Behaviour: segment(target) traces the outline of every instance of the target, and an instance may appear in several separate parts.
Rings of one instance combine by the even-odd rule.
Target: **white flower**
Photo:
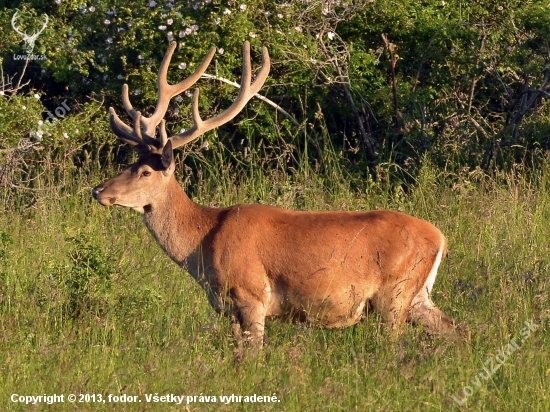
[[[257,37],[255,36],[257,35],[252,32],[249,32],[249,36],[253,38]]]
[[[231,14],[231,10],[227,9],[226,8],[223,12],[224,15],[228,15]]]
[[[170,25],[174,24],[173,23],[173,18],[172,20],[171,18],[167,20],[167,24]]]
[[[42,139],[43,133],[42,131],[39,131],[35,132],[36,136],[40,139],[41,137]]]
[[[277,17],[282,19],[283,17],[283,15],[279,13],[278,15],[277,13]]]
[[[173,41],[174,37],[173,36],[173,32],[171,31],[167,33],[167,37],[168,41],[171,41],[169,42]]]
[[[0,91],[0,95],[5,95],[5,93],[2,89],[2,91]]]
[[[106,19],[104,20],[104,24],[108,25],[112,22],[110,20]]]
[[[56,4],[61,4],[61,0],[56,0],[56,2],[55,0]]]
[[[34,96],[36,99],[40,99],[40,96],[38,94],[34,94]]]
[[[241,10],[244,11],[247,9],[247,5],[245,4],[241,4],[240,7]]]
[[[145,59],[144,58],[141,54],[139,56],[138,54],[138,59],[141,60]]]
[[[333,40],[335,35],[336,34],[332,32],[328,32],[327,35],[327,37],[331,40]]]
[[[95,11],[95,7],[94,6],[90,6],[92,7],[88,7],[90,8],[88,9],[90,12],[94,12]]]
[[[87,27],[86,31],[87,30],[89,32],[93,31],[92,30],[91,27]]]
[[[110,37],[109,36],[106,40],[106,42],[110,44],[113,43],[113,39]]]
[[[163,25],[160,25],[158,28],[161,30],[166,30],[167,26]]]
[[[147,5],[152,8],[156,6],[158,4],[154,1],[152,1]]]
[[[179,108],[175,107],[177,108],[174,108],[173,113],[174,115],[178,115],[179,111]]]
[[[174,98],[176,102],[180,102],[183,101],[183,98],[179,95]]]
[[[179,64],[178,67],[178,68],[183,70],[186,69],[187,65],[187,63],[183,62]]]
[[[192,26],[191,24],[191,29],[194,31],[198,31],[199,27],[197,24],[193,24]]]
[[[186,132],[184,131],[186,130],[182,128],[179,132],[179,134]]]
[[[38,124],[40,127],[43,123],[43,121],[41,120],[40,121],[39,119]]]
[[[127,26],[130,27],[132,26],[132,22],[127,22]]]
[[[206,141],[201,145],[201,149],[205,149],[203,150],[207,151],[209,150],[209,143],[210,142]]]
[[[299,32],[302,32],[303,31],[301,27],[300,26],[296,26],[294,29]]]
[[[25,110],[26,110],[26,106],[24,105],[22,105],[22,109]]]
[[[224,48],[219,48],[218,53],[223,55],[224,53]]]
[[[213,22],[215,25],[220,25],[218,24],[222,21],[221,20],[220,18],[216,18]]]
[[[134,95],[138,95],[141,94],[141,90],[140,89],[136,89],[134,92]]]
[[[64,131],[63,136],[64,138],[68,139],[69,137],[69,135],[65,132]]]

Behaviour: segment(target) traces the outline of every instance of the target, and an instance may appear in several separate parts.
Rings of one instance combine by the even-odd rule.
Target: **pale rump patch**
[[[445,242],[444,239],[441,245],[432,269],[429,274],[423,289],[427,290],[428,295],[431,294],[432,289],[436,278],[437,276],[438,269],[442,260],[444,250],[445,246]]]

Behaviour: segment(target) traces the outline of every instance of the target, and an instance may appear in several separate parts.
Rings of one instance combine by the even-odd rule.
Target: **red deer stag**
[[[193,127],[168,139],[163,118],[171,98],[183,92],[196,82],[209,64],[215,52],[213,47],[196,72],[175,86],[167,83],[167,72],[176,44],[171,44],[161,64],[158,77],[158,101],[154,113],[148,118],[133,109],[128,96],[128,87],[124,84],[122,98],[124,107],[133,121],[133,128],[123,123],[110,107],[110,128],[122,141],[137,147],[139,160],[92,190],[93,197],[103,206],[118,205],[132,208],[142,213],[145,224],[160,246],[174,262],[189,272],[204,289],[213,308],[230,316],[233,334],[239,346],[245,341],[255,349],[263,345],[266,317],[283,317],[309,321],[317,325],[330,328],[352,325],[363,319],[366,303],[378,311],[394,330],[408,321],[422,326],[431,334],[455,337],[453,321],[436,307],[430,298],[438,268],[446,252],[446,239],[436,227],[426,221],[392,211],[349,212],[345,211],[323,212],[292,211],[265,205],[236,205],[225,208],[204,207],[191,201],[175,179],[173,149],[189,142],[206,132],[231,120],[262,87],[268,75],[270,62],[266,47],[262,51],[263,64],[255,80],[251,81],[250,46],[246,41],[243,52],[242,80],[238,97],[226,111],[206,120],[201,119],[198,108],[198,88],[194,91],[192,106]],[[160,139],[155,138],[157,127]]]

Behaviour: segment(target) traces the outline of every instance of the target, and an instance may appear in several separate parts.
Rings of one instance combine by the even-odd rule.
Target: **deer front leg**
[[[242,301],[234,302],[234,308],[231,317],[232,332],[237,344],[238,349],[241,349],[244,345],[255,351],[259,350],[263,346],[266,311],[266,304],[253,300]]]
[[[236,342],[237,346],[237,348],[241,348],[242,346],[242,330],[238,314],[236,312],[232,312],[230,316],[232,334]]]

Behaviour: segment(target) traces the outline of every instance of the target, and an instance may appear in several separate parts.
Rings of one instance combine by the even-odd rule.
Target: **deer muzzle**
[[[92,189],[92,194],[93,198],[97,200],[101,205],[105,206],[109,206],[115,203],[115,198],[111,197],[106,197],[101,195],[105,188],[106,187],[101,184]]]

